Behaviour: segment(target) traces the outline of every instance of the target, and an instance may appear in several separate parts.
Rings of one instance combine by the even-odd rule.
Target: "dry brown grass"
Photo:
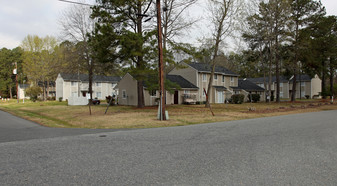
[[[89,106],[68,106],[64,103],[54,102],[32,103],[18,104],[15,102],[0,103],[0,109],[1,109],[27,119],[31,120],[46,126],[55,127],[95,128],[141,128],[162,127],[186,125],[201,123],[206,123],[264,117],[291,114],[309,112],[313,112],[325,110],[333,110],[337,109],[337,104],[330,104],[326,102],[318,101],[312,101],[310,102],[303,102],[291,103],[287,102],[277,103],[247,103],[235,105],[236,104],[213,104],[212,109],[215,115],[213,117],[210,110],[202,105],[170,105],[166,107],[169,113],[170,120],[166,121],[161,121],[157,120],[157,107],[148,107],[140,109],[134,107],[124,106],[111,106],[105,116],[104,113],[107,105],[92,106],[92,115],[89,115]]]

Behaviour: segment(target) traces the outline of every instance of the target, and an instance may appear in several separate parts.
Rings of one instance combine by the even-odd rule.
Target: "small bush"
[[[33,86],[26,89],[26,95],[29,96],[31,101],[36,102],[38,95],[42,93],[42,91],[40,87],[36,86]]]
[[[55,96],[51,96],[53,97],[47,97],[48,102],[49,101],[53,101],[56,100]]]
[[[244,100],[244,95],[242,94],[236,94],[231,96],[232,102],[232,103],[237,104],[242,104]]]
[[[249,94],[248,97],[249,102],[254,102],[255,103],[259,101],[260,101],[260,95],[258,94]]]
[[[110,103],[110,106],[112,106],[116,104],[115,94],[114,96],[109,96],[111,95],[107,96],[106,97],[106,101],[108,105]],[[113,100],[110,102],[111,98]]]
[[[309,99],[311,97],[309,95],[305,95],[306,99]]]
[[[58,98],[59,102],[62,102],[63,98],[64,97],[60,97]]]
[[[271,101],[274,101],[274,95],[271,95]]]

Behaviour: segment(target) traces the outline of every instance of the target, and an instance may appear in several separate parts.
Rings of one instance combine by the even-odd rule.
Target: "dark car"
[[[96,99],[92,99],[92,104],[95,105],[100,105],[100,100]]]

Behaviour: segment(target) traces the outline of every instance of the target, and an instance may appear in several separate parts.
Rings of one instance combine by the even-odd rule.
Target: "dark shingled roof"
[[[265,89],[257,85],[249,80],[239,79],[238,83],[238,87],[230,87],[234,90],[242,90],[242,89],[248,92],[253,91],[264,91]]]
[[[186,79],[179,75],[168,75],[167,74],[166,79],[170,81],[178,84],[181,88],[190,89],[197,89],[199,88],[190,82],[186,80]]]
[[[308,75],[306,74],[302,74],[300,75],[296,75],[296,82],[303,81],[311,81],[312,78]],[[293,82],[292,80],[293,78],[293,76],[290,80],[290,82]]]
[[[247,80],[249,80],[254,83],[264,83],[264,78],[265,77],[261,77],[257,78],[247,78]],[[286,77],[282,76],[280,76],[280,82],[287,82],[289,81]],[[276,76],[273,76],[272,78],[272,82],[276,82]],[[266,78],[266,83],[270,82],[269,81],[269,77],[266,77],[265,80]]]
[[[228,89],[226,87],[222,86],[213,86],[216,90],[221,91],[226,91]]]
[[[89,80],[89,76],[86,74],[70,74],[60,73],[61,77],[66,81],[77,81],[79,80],[83,82],[88,82]],[[93,78],[93,82],[109,82],[116,83],[120,81],[121,79],[121,77],[115,76],[108,76],[98,75],[94,75]]]
[[[211,70],[211,65],[202,63],[190,63],[192,64],[187,64],[189,65],[197,70],[201,72],[209,72],[210,74]],[[215,69],[215,73],[218,73],[228,75],[239,76],[239,75],[231,71],[224,67],[218,66],[216,66]]]

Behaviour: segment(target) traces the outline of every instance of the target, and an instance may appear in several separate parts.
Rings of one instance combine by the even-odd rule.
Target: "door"
[[[174,104],[178,104],[178,91],[175,91],[174,96]]]
[[[217,103],[224,103],[224,96],[223,91],[218,91],[218,95],[217,98],[218,96]]]

